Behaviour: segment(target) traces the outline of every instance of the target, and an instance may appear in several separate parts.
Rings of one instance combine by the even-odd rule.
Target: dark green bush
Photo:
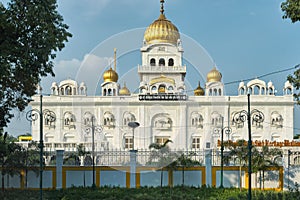
[[[156,199],[165,200],[242,200],[247,199],[247,190],[239,191],[239,189],[231,188],[222,189],[207,187],[196,188],[194,187],[178,187],[171,188],[167,187],[159,188],[148,187],[136,189],[130,189],[114,187],[112,188],[108,187],[96,188],[97,189],[78,187],[74,187],[67,189],[43,191],[43,200],[86,200],[91,199],[114,200],[158,200]],[[285,200],[300,199],[299,189],[295,189],[287,192],[263,191],[254,191],[252,194],[252,200]],[[8,190],[0,193],[0,200],[14,200],[16,199],[33,200],[39,199],[39,190]]]

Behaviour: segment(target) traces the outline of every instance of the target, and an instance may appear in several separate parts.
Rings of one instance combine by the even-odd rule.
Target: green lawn
[[[43,191],[43,199],[52,200],[84,200],[88,199],[115,200],[195,200],[228,200],[247,199],[247,190],[239,191],[239,189],[224,189],[208,188],[204,187],[200,188],[180,187],[168,188],[169,187],[161,188],[143,188],[137,189],[115,188],[103,187],[105,188],[98,188],[94,189],[88,188],[74,188],[59,190]],[[252,200],[261,200],[268,199],[272,200],[281,199],[287,200],[300,199],[300,191],[286,192],[264,191],[253,191],[252,196]],[[27,200],[34,200],[39,199],[39,190],[9,190],[4,192],[0,192],[0,200],[18,200],[22,199]]]

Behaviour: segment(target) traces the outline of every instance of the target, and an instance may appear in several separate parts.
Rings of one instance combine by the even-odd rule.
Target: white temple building
[[[118,76],[116,62],[116,49],[115,53],[115,68],[109,68],[103,75],[103,82],[101,86],[101,95],[87,96],[88,85],[83,82],[79,83],[70,79],[51,84],[51,96],[43,96],[43,110],[53,111],[56,117],[55,121],[44,118],[43,123],[45,150],[48,151],[63,148],[67,150],[76,151],[77,145],[82,144],[90,150],[92,145],[92,128],[94,128],[94,142],[96,151],[117,149],[127,151],[133,148],[138,149],[148,149],[149,145],[155,142],[162,143],[169,139],[173,141],[170,145],[171,149],[199,150],[216,148],[221,135],[216,129],[227,126],[232,129],[232,133],[224,136],[224,140],[231,140],[248,139],[248,127],[247,122],[237,122],[236,113],[247,109],[247,93],[251,94],[251,110],[256,109],[263,113],[265,120],[260,124],[252,120],[251,126],[253,142],[260,141],[281,142],[293,140],[294,108],[293,87],[289,82],[284,83],[277,89],[271,81],[267,83],[262,80],[256,79],[246,82],[240,82],[236,96],[226,96],[221,73],[215,66],[211,66],[211,71],[207,74],[206,83],[197,85],[193,96],[187,95],[185,79],[186,75],[189,71],[189,67],[183,65],[183,49],[179,31],[175,25],[167,19],[162,5],[160,16],[145,30],[144,39],[141,43],[141,55],[142,61],[135,75],[140,77],[139,92],[131,93],[125,84],[122,88],[118,82]],[[32,132],[33,140],[39,141],[40,133],[39,122],[35,120],[32,124]],[[31,103],[32,109],[40,109],[40,96],[36,95]],[[133,130],[128,124],[128,122],[137,122],[141,125]],[[275,94],[275,90],[284,90],[281,96]]]

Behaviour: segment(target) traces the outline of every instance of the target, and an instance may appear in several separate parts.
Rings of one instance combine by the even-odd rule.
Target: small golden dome
[[[104,82],[117,82],[118,80],[118,75],[116,71],[115,71],[111,68],[109,69],[108,70],[104,72],[103,77]]]
[[[207,82],[220,82],[222,78],[222,75],[216,68],[215,66],[207,75]]]
[[[176,45],[178,40],[179,38],[180,40],[180,35],[178,30],[176,26],[170,21],[166,19],[165,15],[162,13],[161,13],[158,19],[153,22],[146,30],[144,34],[144,38],[147,44],[160,43],[170,43]]]
[[[119,90],[119,95],[122,96],[127,96],[131,94],[129,89],[127,88],[125,83],[124,82],[124,87]]]
[[[205,94],[204,90],[200,85],[200,80],[198,86],[194,91],[194,96],[204,96],[204,92]]]

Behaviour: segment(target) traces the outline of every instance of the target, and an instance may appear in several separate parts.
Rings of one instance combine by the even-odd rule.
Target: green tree
[[[90,154],[90,152],[88,151],[86,151],[86,149],[84,145],[83,144],[79,144],[78,146],[77,144],[77,154],[80,159],[80,163],[79,164],[83,163],[84,165],[88,164],[83,161],[86,159],[84,159],[86,155]],[[86,180],[85,171],[84,169],[83,176],[83,186],[86,187]]]
[[[285,0],[287,1],[283,2],[282,1],[281,8],[284,13],[283,18],[286,19],[288,18],[291,19],[292,23],[294,23],[298,21],[300,21],[300,1],[298,0]]]
[[[12,175],[19,174],[20,176],[20,170],[23,166],[23,148],[19,145],[15,143],[13,137],[8,136],[7,132],[4,133],[0,132],[0,161],[1,171],[2,187],[2,191],[4,191],[4,177],[5,175],[9,175],[14,176]]]
[[[167,144],[171,142],[173,142],[172,141],[168,139],[162,144],[157,143],[153,143],[149,145],[149,149],[152,149],[150,156],[150,158],[149,163],[154,164],[157,166],[161,169],[160,180],[160,187],[162,187],[163,183],[163,169],[164,167],[169,168],[174,168],[176,165],[176,161],[175,157],[170,151],[170,149]]]
[[[234,164],[237,164],[239,167],[239,187],[241,191],[242,189],[242,167],[246,165],[248,162],[248,153],[247,142],[244,140],[239,140],[235,142],[229,141],[224,143],[224,146],[227,146],[229,150],[229,152],[224,156],[224,160],[227,160],[234,159]]]
[[[180,155],[177,160],[177,166],[182,168],[182,186],[184,186],[185,182],[184,175],[185,177],[185,169],[190,167],[199,166],[202,164],[199,161],[192,159],[192,156],[196,155],[195,154],[195,152],[191,152],[187,155],[183,153],[181,154]]]
[[[264,190],[265,172],[268,168],[273,166],[278,168],[279,166],[275,159],[273,159],[279,156],[282,156],[282,152],[280,149],[273,147],[275,148],[269,148],[268,146],[264,146],[260,149],[256,148],[253,153],[253,172],[257,174],[258,172],[259,174],[260,185],[260,189],[263,188]]]
[[[28,177],[28,171],[31,170],[37,175],[38,175],[39,171],[40,156],[40,150],[36,141],[32,141],[28,144],[28,148],[26,148],[24,149],[22,159],[23,157],[23,164],[22,168],[25,169],[25,186],[27,189]]]
[[[292,23],[295,23],[300,21],[300,0],[287,0],[281,4],[281,8],[284,13],[283,18],[286,19],[291,19]],[[299,90],[300,88],[300,69],[299,67],[300,65],[297,65],[298,69],[295,71],[293,75],[289,75],[288,78],[288,80],[292,83],[296,90]],[[298,104],[300,104],[300,92],[296,93],[295,92],[294,96],[296,99]]]
[[[34,95],[38,84],[42,77],[49,75],[54,76],[53,69],[53,64],[52,60],[56,57],[56,53],[64,48],[64,44],[71,35],[67,30],[68,26],[63,23],[63,18],[57,11],[57,4],[56,0],[11,0],[6,7],[0,2],[0,71],[1,75],[0,82],[0,128],[5,127],[13,116],[12,109],[24,110],[30,100],[30,97]]]

